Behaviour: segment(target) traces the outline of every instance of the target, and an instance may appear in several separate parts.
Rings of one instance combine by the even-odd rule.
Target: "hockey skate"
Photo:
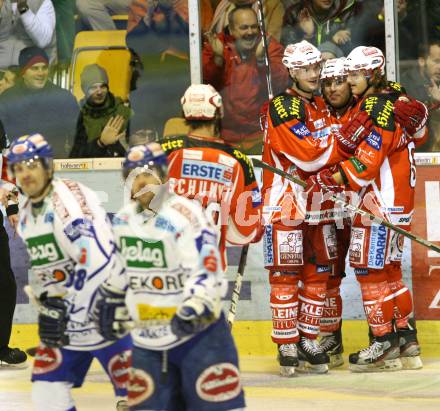
[[[298,372],[312,373],[319,374],[328,373],[328,368],[329,358],[327,354],[323,351],[316,339],[309,339],[303,336],[302,335],[298,344],[298,353],[299,365],[297,369]]]
[[[336,331],[322,336],[319,343],[321,350],[326,353],[329,357],[330,361],[328,367],[333,368],[343,365],[344,361],[342,356],[343,350],[342,336],[341,329]]]
[[[398,329],[399,342],[400,354],[400,359],[402,363],[403,369],[411,370],[420,369],[424,366],[420,357],[420,347],[417,338],[417,330],[413,328],[409,328],[407,329]]]
[[[290,377],[294,376],[295,371],[295,367],[299,366],[297,349],[296,344],[293,343],[289,344],[278,344],[278,361],[280,365],[280,375],[286,377]]]
[[[25,353],[17,348],[11,348],[7,347],[0,352],[0,368],[9,368],[22,369],[27,368],[27,357]]]
[[[402,363],[400,359],[400,353],[398,337],[397,333],[393,332],[382,336],[374,337],[374,338],[370,346],[356,353],[349,354],[349,369],[353,372],[384,372],[402,370]]]

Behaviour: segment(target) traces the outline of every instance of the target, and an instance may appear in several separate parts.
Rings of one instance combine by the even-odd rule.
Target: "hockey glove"
[[[361,111],[355,114],[353,119],[342,126],[335,134],[338,143],[342,150],[348,153],[354,153],[356,149],[360,142],[367,138],[373,128],[373,124],[370,117],[367,112]]]
[[[173,333],[180,338],[192,335],[201,332],[211,324],[215,320],[215,316],[213,310],[208,301],[199,297],[194,296],[185,300],[174,315],[171,321],[171,328]]]
[[[62,297],[48,297],[46,292],[39,297],[40,303],[38,321],[39,328],[38,326],[40,340],[48,347],[61,347],[69,344],[69,338],[66,332],[68,319],[67,310],[68,308],[67,303]]]
[[[412,136],[415,134],[425,126],[428,119],[428,110],[426,106],[422,103],[415,99],[404,96],[401,96],[394,104],[394,113],[396,121]]]
[[[96,301],[93,313],[94,318],[97,323],[100,334],[107,340],[116,340],[122,338],[128,332],[124,326],[124,322],[126,322],[130,319],[127,308],[125,304],[125,292],[112,287],[106,284],[102,284],[97,291]]]
[[[324,169],[315,175],[313,175],[306,180],[307,185],[305,191],[309,197],[314,193],[319,192],[323,194],[330,193],[339,193],[344,191],[344,186],[338,184],[335,180],[333,176],[333,172],[328,169]]]

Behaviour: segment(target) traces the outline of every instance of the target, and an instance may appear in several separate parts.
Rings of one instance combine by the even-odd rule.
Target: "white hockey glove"
[[[207,328],[208,326],[218,318],[215,314],[215,308],[213,302],[198,296],[192,296],[184,301],[177,310],[171,321],[171,328],[174,334],[180,338],[195,334],[200,332]]]

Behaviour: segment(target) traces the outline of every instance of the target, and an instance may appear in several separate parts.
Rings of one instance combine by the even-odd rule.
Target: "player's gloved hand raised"
[[[202,331],[210,325],[215,319],[214,313],[208,301],[199,297],[194,296],[185,300],[178,309],[171,321],[171,328],[174,334],[180,338],[195,334]]]
[[[360,142],[367,138],[373,128],[373,124],[371,119],[367,112],[363,111],[359,111],[351,120],[345,124],[337,131],[335,133],[336,138],[339,145],[345,152],[353,154]]]
[[[69,338],[66,332],[68,317],[67,313],[68,307],[67,303],[62,297],[48,297],[46,292],[41,295],[39,299],[40,301],[38,321],[38,330],[40,339],[42,343],[49,347],[61,347],[69,344]]]
[[[415,99],[405,96],[401,96],[394,104],[394,113],[396,121],[412,136],[415,134],[425,126],[428,119],[428,110],[426,106],[421,102]]]
[[[127,329],[124,327],[124,323],[130,320],[128,310],[125,304],[125,292],[117,289],[106,284],[102,284],[98,289],[92,315],[97,323],[100,334],[107,340],[116,340],[121,338],[128,333]]]

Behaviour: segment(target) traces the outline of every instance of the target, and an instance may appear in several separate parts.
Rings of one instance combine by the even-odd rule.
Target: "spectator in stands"
[[[190,81],[189,59],[188,18],[188,0],[175,0],[171,2],[167,0],[159,0],[152,4],[149,0],[135,0],[131,3],[128,21],[127,46],[138,55],[145,68],[138,80],[136,86],[130,94],[130,101],[135,113],[131,123],[132,131],[149,128],[153,128],[161,134],[165,123],[169,118],[179,116],[181,112],[180,98],[184,93]],[[210,0],[201,0],[201,15],[202,29],[206,31],[212,17],[212,11]]]
[[[67,158],[71,148],[79,111],[76,100],[71,93],[55,85],[48,80],[49,70],[49,60],[45,51],[37,47],[27,47],[20,52],[19,63],[21,74],[15,85],[4,92],[0,97],[0,116],[7,134],[10,140],[32,132],[43,134],[51,144],[57,158]]]
[[[18,64],[19,53],[23,48],[31,46],[37,46],[45,50],[51,62],[56,60],[55,14],[52,2],[49,0],[0,0],[0,68],[6,68],[12,65]]]
[[[420,46],[419,51],[418,66],[409,70],[402,74],[402,83],[406,89],[409,95],[425,103],[429,110],[429,122],[430,136],[428,142],[419,148],[418,151],[440,151],[440,40],[431,40],[428,44]]]
[[[351,33],[348,27],[348,22],[350,18],[358,12],[358,3],[354,0],[301,0],[286,10],[282,32],[281,43],[285,45],[296,43],[305,39],[316,46],[326,41],[331,41],[341,47],[350,42],[351,37]]]
[[[113,15],[121,14],[128,15],[129,5],[132,0],[76,0],[76,4],[79,15],[84,22],[94,30],[115,30],[116,28],[115,24],[111,17]]]
[[[222,123],[222,138],[227,142],[236,145],[244,151],[252,154],[261,152],[262,133],[259,126],[259,110],[268,97],[264,57],[264,52],[255,11],[250,7],[232,9],[229,16],[229,27],[231,35],[223,33],[209,36],[203,47],[203,68],[204,82],[213,85],[222,95],[225,113]],[[282,64],[283,48],[274,38],[268,37],[273,90],[275,95],[284,89],[288,82],[288,72]]]
[[[318,46],[319,51],[321,51],[322,59],[324,62],[329,59],[331,59],[340,58],[344,56],[343,52],[337,45],[330,41],[325,41]]]
[[[221,0],[215,10],[210,29],[210,32],[217,33],[221,33],[226,29],[227,34],[231,34],[227,30],[229,23],[228,17],[231,11],[237,7],[250,6],[257,12],[258,6],[256,0]],[[267,33],[280,42],[282,23],[283,25],[284,9],[283,4],[278,0],[262,0],[265,20],[265,26]]]
[[[0,95],[5,91],[10,88],[14,86],[16,81],[17,75],[16,69],[11,67],[11,68],[4,70],[0,69]]]
[[[109,83],[107,74],[104,68],[96,64],[92,64],[85,67],[81,74],[81,87],[86,97],[83,100],[73,148],[69,157],[77,158],[98,157],[123,157],[125,154],[125,147],[127,147],[129,122],[132,112],[127,103],[123,102],[121,98],[115,96],[110,92],[108,84]]]

